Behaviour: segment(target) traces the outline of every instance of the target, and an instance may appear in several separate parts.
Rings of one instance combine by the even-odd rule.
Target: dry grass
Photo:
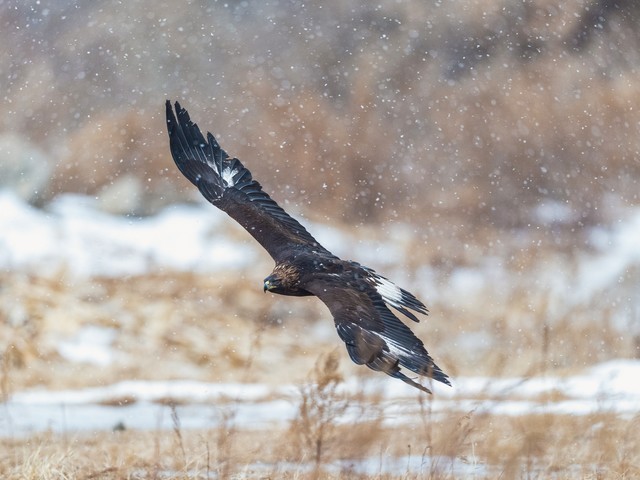
[[[1,380],[3,398],[28,387],[41,386],[56,389],[107,384],[126,378],[149,379],[172,378],[302,385],[296,398],[297,414],[290,425],[275,426],[270,431],[253,431],[236,427],[233,401],[217,405],[219,428],[206,431],[183,430],[171,398],[165,401],[172,413],[173,430],[46,434],[0,440],[0,476],[10,479],[63,478],[356,478],[457,478],[459,472],[473,472],[474,478],[633,478],[640,474],[639,447],[635,432],[640,425],[639,418],[601,412],[582,416],[541,414],[512,417],[488,413],[486,407],[499,399],[509,399],[509,392],[497,396],[482,392],[473,400],[477,407],[466,413],[433,413],[432,397],[420,396],[414,425],[395,426],[380,398],[360,392],[345,394],[340,388],[344,375],[370,375],[368,371],[350,364],[335,335],[308,334],[324,321],[330,331],[330,318],[316,300],[276,299],[261,292],[237,272],[216,278],[174,272],[113,280],[96,278],[84,282],[16,274],[3,275],[0,305],[3,344]],[[430,305],[433,317],[416,328],[440,363],[455,378],[460,375],[523,376],[527,379],[540,375],[573,372],[600,361],[634,355],[637,344],[614,327],[609,304],[594,298],[593,303],[565,311],[556,309],[548,296],[517,291],[499,309],[483,312],[483,326],[476,323],[477,308],[456,310],[443,304]],[[117,358],[109,368],[69,362],[58,353],[56,343],[90,324],[116,329]],[[417,458],[423,469],[387,474],[382,468],[391,458]],[[378,474],[357,474],[353,466],[360,458],[379,466]],[[552,403],[563,399],[561,390],[533,400]],[[476,335],[485,335],[471,349],[457,343]],[[278,313],[281,322],[273,321],[275,304],[292,311]],[[110,403],[126,405],[136,399],[119,397]],[[342,414],[357,421],[338,421]]]
[[[309,382],[300,387],[299,395],[300,399],[297,415],[292,422],[289,431],[292,440],[288,442],[292,458],[298,463],[311,463],[316,474],[320,477],[323,465],[332,459],[356,460],[370,453],[370,449],[374,446],[382,431],[381,422],[383,418],[382,408],[375,396],[349,395],[339,390],[343,379],[339,370],[340,356],[336,349],[329,354],[324,354],[319,357],[310,375]],[[346,414],[348,419],[349,428],[344,428],[344,422],[337,423],[337,419],[343,418]]]
[[[303,332],[317,318],[320,306],[303,300],[290,305],[290,320],[285,324],[274,323],[272,309],[278,303],[244,281],[239,282],[236,273],[222,274],[216,278],[173,272],[121,279],[97,278],[86,281],[69,280],[63,275],[56,278],[45,278],[22,274],[8,274],[3,277],[4,288],[0,293],[0,328],[6,341],[2,353],[4,390],[9,391],[37,385],[64,388],[105,384],[121,378],[191,378],[213,381],[257,381],[269,383],[280,382],[283,375],[300,380],[313,363],[306,355],[319,353],[324,346],[316,346]],[[82,364],[76,365],[69,371],[69,364],[56,349],[60,341],[72,339],[87,324],[112,329],[117,334],[113,344],[121,359],[106,372],[102,367]],[[282,367],[275,372],[271,364],[253,360],[256,350]],[[296,366],[286,359],[296,359]],[[286,344],[277,338],[290,339]]]
[[[0,293],[0,331],[4,340],[0,354],[0,387],[5,398],[13,391],[35,386],[46,386],[58,389],[108,384],[123,378],[155,379],[182,378],[222,382],[301,383],[319,355],[336,347],[338,340],[333,330],[329,313],[317,299],[277,298],[261,293],[258,279],[251,281],[256,272],[232,272],[209,276],[187,273],[167,272],[118,279],[100,278],[71,280],[62,273],[59,277],[42,277],[21,273],[5,273],[1,279],[4,286]],[[471,303],[460,304],[447,298],[428,303],[433,315],[413,327],[443,368],[452,375],[526,376],[574,372],[590,365],[616,358],[638,358],[637,319],[631,316],[623,326],[619,316],[630,314],[624,304],[616,305],[610,293],[604,292],[587,303],[570,307],[548,292],[540,292],[514,280],[505,298],[493,298],[491,304],[483,302],[492,295],[491,284]],[[113,346],[118,352],[115,362],[106,370],[99,365],[71,363],[59,353],[59,343],[75,338],[88,325],[110,329],[114,334]],[[348,365],[348,374],[370,374],[367,370]],[[620,288],[633,287],[635,277],[631,276]]]
[[[5,479],[41,479],[210,478],[274,478],[311,479],[318,478],[433,479],[458,478],[463,471],[466,478],[564,478],[631,479],[640,475],[640,444],[635,433],[640,425],[640,417],[629,418],[603,413],[579,416],[546,414],[514,417],[470,413],[466,415],[449,415],[409,428],[382,427],[379,422],[373,431],[369,424],[331,424],[333,444],[322,446],[322,459],[317,461],[315,444],[309,457],[301,457],[294,447],[300,439],[302,415],[295,419],[292,428],[261,430],[235,430],[230,434],[228,423],[222,423],[219,429],[204,431],[180,430],[178,420],[173,431],[121,431],[58,435],[44,433],[24,439],[1,439],[0,474]],[[406,456],[420,459],[421,469],[401,469],[393,474],[386,473],[383,467],[389,460]],[[354,459],[367,458],[379,470],[371,475],[360,474],[353,469]]]

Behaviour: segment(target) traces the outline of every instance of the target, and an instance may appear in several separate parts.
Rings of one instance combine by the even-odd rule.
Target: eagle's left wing
[[[318,277],[304,287],[323,301],[332,313],[338,334],[346,344],[349,355],[356,364],[364,364],[373,370],[383,372],[427,393],[431,393],[429,389],[409,378],[402,372],[400,367],[404,367],[413,372],[450,385],[447,375],[436,365],[424,346],[423,342],[401,321],[390,311],[381,295],[372,285],[361,280],[357,285],[344,281],[332,274]]]
[[[206,140],[197,125],[191,120],[187,111],[175,102],[175,116],[170,101],[166,101],[166,118],[172,156],[180,171],[196,186],[207,200],[225,212],[243,226],[265,249],[277,262],[291,255],[291,250],[301,246],[332,257],[332,254],[318,243],[299,222],[290,216],[262,190],[260,183],[253,179],[249,170],[236,158],[231,158],[220,146],[212,134],[208,132]]]

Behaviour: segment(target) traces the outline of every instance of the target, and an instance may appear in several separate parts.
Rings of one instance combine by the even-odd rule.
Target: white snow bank
[[[298,389],[294,385],[275,388],[260,384],[221,384],[191,381],[126,381],[104,387],[58,391],[33,390],[13,394],[0,410],[0,436],[21,435],[49,429],[60,431],[108,430],[120,423],[135,429],[172,428],[168,404],[175,402],[182,428],[212,428],[220,424],[225,413],[239,427],[264,428],[290,421],[295,415],[299,398]],[[640,409],[640,361],[620,360],[601,364],[573,377],[545,377],[504,379],[463,377],[455,380],[454,388],[433,384],[434,395],[429,397],[398,381],[385,377],[375,377],[365,383],[358,381],[347,382],[343,388],[353,393],[360,390],[381,393],[384,422],[390,425],[414,425],[421,415],[420,396],[429,403],[430,410],[435,415],[460,412],[492,413],[501,415],[548,414],[563,414],[580,415],[598,412],[608,412],[625,415],[636,415]],[[354,405],[337,422],[352,423],[364,419],[369,409]]]
[[[578,282],[575,288],[576,301],[580,302],[588,298],[595,292],[613,287],[618,284],[629,271],[634,267],[640,266],[640,212],[636,212],[619,223],[617,227],[612,230],[597,229],[592,232],[592,241],[600,250],[599,254],[584,258],[579,267]]]
[[[240,269],[252,264],[261,253],[261,247],[247,236],[247,241],[241,243],[230,241],[226,222],[235,223],[227,215],[209,204],[195,205],[173,205],[150,217],[124,217],[100,211],[95,199],[83,195],[67,194],[59,196],[44,210],[33,208],[17,197],[13,192],[0,190],[0,268],[16,270],[36,270],[42,273],[49,273],[64,268],[76,276],[116,276],[140,274],[164,268],[185,271],[211,272],[223,269]],[[354,240],[337,229],[303,220],[322,244],[339,255],[348,257],[357,249],[360,262],[392,266],[404,264],[404,253],[393,240],[383,243],[367,239]]]
[[[91,325],[88,325],[81,328],[73,337],[60,341],[57,346],[58,353],[63,357],[71,362],[86,363],[102,366],[107,366],[113,362],[115,354],[112,348],[112,344],[116,337],[117,333],[115,329]]]
[[[240,242],[231,240],[227,227],[234,222],[227,215],[210,205],[176,205],[168,207],[155,216],[143,218],[112,215],[99,211],[94,198],[68,194],[58,197],[45,211],[32,208],[10,191],[0,191],[0,268],[12,270],[36,270],[42,273],[52,273],[62,268],[78,276],[116,276],[142,274],[167,268],[180,271],[209,272],[247,267],[262,255],[266,256],[259,245],[248,237]],[[640,264],[640,216],[639,212],[629,216],[613,230],[596,229],[592,235],[594,244],[600,248],[600,253],[581,253],[577,272],[566,268],[562,262],[552,262],[530,270],[527,275],[532,285],[546,285],[557,293],[564,303],[573,304],[582,302],[601,291],[615,287],[625,275]],[[371,240],[356,233],[352,235],[326,225],[304,221],[319,241],[336,254],[367,264],[405,288],[411,286],[403,282],[403,267],[411,254],[403,245],[410,245],[411,229],[396,224],[385,240]],[[484,294],[485,285],[507,289],[513,282],[513,274],[504,269],[500,258],[486,258],[479,265],[454,270],[446,283],[429,265],[419,270],[414,291],[420,296],[427,295],[431,299],[438,295],[447,301],[463,302]]]
[[[233,242],[220,232],[220,223],[226,215],[216,209],[182,205],[169,207],[153,217],[141,218],[128,218],[107,214],[98,210],[91,198],[75,195],[60,196],[45,210],[34,209],[17,198],[13,193],[0,191],[0,268],[19,270],[35,270],[46,273],[63,268],[78,276],[102,275],[107,276],[133,275],[164,268],[188,271],[214,271],[248,266],[255,258],[255,250],[245,245]]]
[[[455,396],[457,392],[462,392],[466,395],[473,396],[483,395],[493,397],[505,396],[527,398],[557,392],[561,392],[564,396],[582,399],[593,399],[607,397],[630,397],[640,399],[640,383],[636,379],[640,378],[640,361],[636,360],[619,359],[603,363],[589,369],[583,374],[567,377],[544,376],[527,378],[503,378],[499,379],[488,377],[462,377],[455,379],[454,389],[440,388],[438,392],[440,396]]]
[[[200,403],[230,399],[244,402],[265,400],[274,390],[263,384],[210,383],[184,380],[150,381],[136,381],[132,380],[101,387],[97,387],[78,390],[65,390],[57,391],[35,390],[15,393],[11,398],[11,402],[32,405],[73,405],[95,403],[109,404],[122,399],[134,399],[141,402],[164,402],[171,400],[177,403]]]

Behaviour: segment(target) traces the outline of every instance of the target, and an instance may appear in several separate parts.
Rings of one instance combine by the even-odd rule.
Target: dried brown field
[[[2,309],[2,338],[10,339],[2,354],[2,397],[27,388],[46,387],[53,390],[105,385],[124,379],[193,379],[217,382],[257,382],[272,385],[299,385],[299,392],[291,400],[299,410],[292,422],[258,430],[234,426],[234,401],[215,406],[223,417],[219,428],[203,431],[180,429],[180,418],[174,418],[174,430],[47,433],[0,439],[0,477],[12,479],[102,478],[107,479],[158,478],[459,478],[634,478],[640,474],[640,446],[635,432],[640,425],[640,417],[603,411],[584,415],[541,413],[516,416],[489,413],[485,408],[497,399],[491,394],[475,396],[468,411],[434,412],[427,395],[401,401],[420,403],[415,423],[395,425],[387,410],[391,405],[374,394],[341,392],[342,377],[375,375],[351,364],[333,333],[328,312],[314,299],[282,299],[264,294],[235,272],[213,278],[184,273],[170,272],[120,279],[94,278],[84,282],[24,275],[3,275],[0,302]],[[430,305],[433,315],[416,328],[444,369],[455,378],[463,375],[520,376],[532,379],[544,374],[564,375],[607,359],[637,356],[638,345],[607,324],[607,309],[581,308],[556,318],[540,304],[532,308],[532,299],[517,295],[478,325],[476,309],[453,311],[440,304]],[[107,368],[70,362],[59,355],[56,344],[85,325],[109,326],[117,331],[118,360]],[[392,458],[422,459],[423,468],[357,474],[351,467],[361,458],[382,466]],[[474,331],[491,336],[494,347],[470,349],[457,344]],[[360,409],[367,414],[361,421],[347,425],[336,420],[348,408]],[[550,333],[538,322],[527,322],[525,316],[535,314],[554,322]],[[543,404],[563,399],[561,390],[536,400]],[[137,399],[117,399],[124,404]]]
[[[5,479],[114,479],[155,478],[187,479],[210,478],[288,478],[292,479],[325,478],[381,479],[458,478],[446,457],[453,457],[456,463],[464,464],[470,473],[477,464],[476,473],[466,474],[464,478],[548,478],[633,479],[640,475],[639,443],[635,433],[640,424],[638,417],[631,421],[604,414],[584,416],[538,416],[511,418],[474,415],[471,411],[468,415],[447,417],[430,425],[421,424],[413,428],[396,429],[365,425],[358,428],[336,427],[323,446],[323,463],[316,469],[310,468],[317,449],[296,445],[297,433],[287,429],[272,431],[241,431],[222,429],[214,431],[106,432],[87,435],[58,436],[42,434],[23,440],[1,440],[0,471]],[[378,458],[381,465],[388,456],[407,456],[422,458],[441,456],[440,464],[427,462],[421,472],[359,474],[350,470],[349,461],[364,457]],[[337,468],[328,466],[341,459],[348,459]]]
[[[0,276],[3,287],[0,292],[0,332],[6,341],[2,353],[2,384],[6,394],[37,385],[57,389],[103,385],[123,378],[154,379],[188,378],[220,382],[236,381],[275,384],[303,382],[318,356],[338,346],[330,315],[325,306],[315,298],[280,298],[262,293],[260,280],[269,269],[266,265],[262,270],[222,272],[212,276],[180,272],[168,272],[120,278],[71,279],[62,272],[58,277],[45,277],[24,273],[5,273]],[[629,318],[629,331],[624,332],[614,319],[625,309],[612,303],[615,299],[610,292],[604,292],[585,304],[566,309],[558,309],[558,300],[549,292],[532,290],[516,282],[504,297],[484,301],[491,292],[491,286],[471,303],[449,304],[447,298],[427,303],[433,314],[412,328],[425,342],[443,368],[453,376],[523,376],[572,373],[590,365],[617,358],[638,358],[640,345],[633,318]],[[84,364],[72,365],[57,352],[58,342],[71,337],[87,324],[113,328],[120,360],[108,369]],[[631,274],[620,286],[620,291],[633,288],[638,279]],[[350,374],[368,374],[367,370],[346,365]]]

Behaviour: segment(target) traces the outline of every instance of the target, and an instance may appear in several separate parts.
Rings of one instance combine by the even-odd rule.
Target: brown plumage
[[[291,217],[266,194],[239,160],[228,156],[210,132],[205,139],[197,125],[191,121],[187,112],[176,101],[174,114],[171,103],[166,101],[166,115],[172,156],[179,169],[200,191],[208,201],[228,214],[247,230],[265,249],[275,261],[275,270],[264,280],[264,290],[284,295],[302,296],[315,295],[326,304],[333,316],[338,335],[345,343],[351,359],[358,364],[364,364],[374,370],[383,372],[425,392],[431,393],[429,389],[405,375],[400,367],[449,385],[448,377],[432,360],[422,342],[388,307],[393,307],[413,321],[419,321],[413,312],[427,314],[427,309],[416,297],[370,269],[352,261],[341,260],[319,244],[300,223]]]

